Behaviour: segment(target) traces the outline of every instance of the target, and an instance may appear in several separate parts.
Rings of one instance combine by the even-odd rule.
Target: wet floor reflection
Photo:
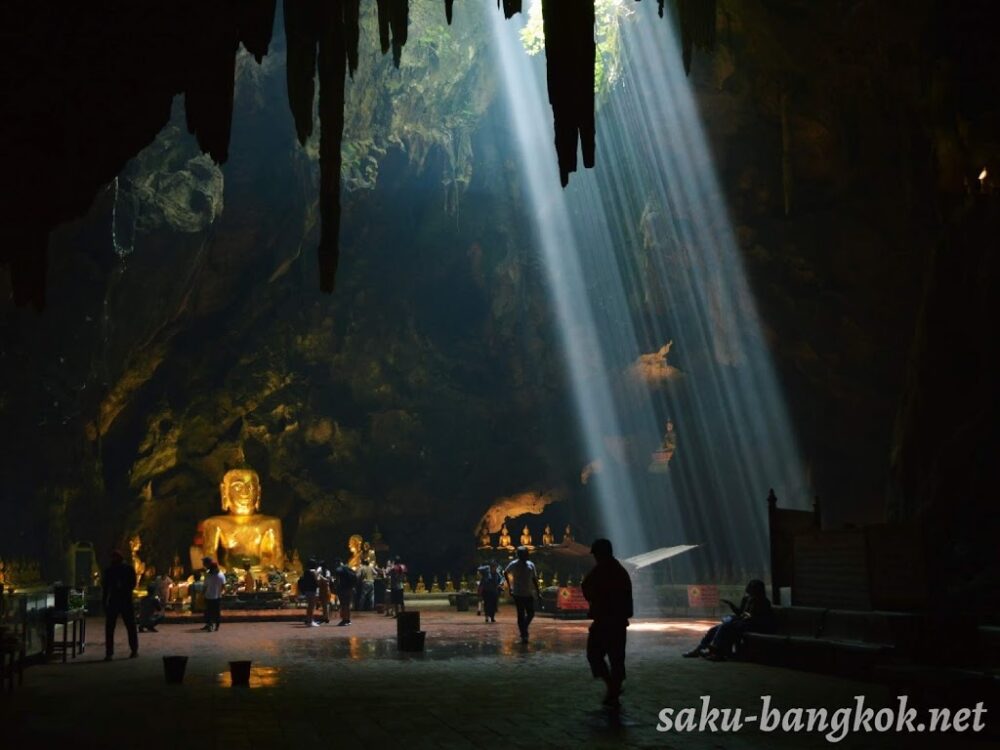
[[[278,667],[268,666],[252,666],[250,673],[249,688],[253,689],[260,688],[275,687],[281,685],[281,671]],[[217,684],[223,687],[232,687],[232,677],[229,671],[218,673],[216,679]]]

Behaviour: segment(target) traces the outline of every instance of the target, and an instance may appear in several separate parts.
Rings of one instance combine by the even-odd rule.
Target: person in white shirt
[[[517,550],[515,560],[508,564],[504,571],[504,576],[507,582],[508,588],[514,598],[517,612],[517,621],[522,643],[528,643],[529,637],[529,625],[534,616],[534,607],[536,598],[540,597],[539,583],[535,566],[528,558],[529,554],[526,546],[519,546]]]
[[[206,558],[205,562],[207,569],[204,585],[205,611],[205,625],[202,629],[210,632],[218,630],[221,623],[221,598],[225,583],[225,576],[221,572],[217,563],[210,559]]]

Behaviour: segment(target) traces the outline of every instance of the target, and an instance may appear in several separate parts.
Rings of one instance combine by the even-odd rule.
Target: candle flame
[[[979,181],[985,181],[988,175],[988,170],[984,167],[978,177]]]

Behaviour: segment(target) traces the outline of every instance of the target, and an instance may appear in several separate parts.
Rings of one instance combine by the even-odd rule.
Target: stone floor
[[[268,748],[322,746],[434,748],[467,747],[567,747],[802,748],[831,746],[819,735],[764,733],[750,728],[734,734],[656,732],[660,708],[698,706],[702,695],[710,695],[714,707],[739,707],[756,715],[762,695],[773,695],[775,705],[836,708],[853,705],[855,695],[864,695],[871,704],[888,705],[886,689],[818,675],[738,663],[713,663],[679,657],[708,623],[690,620],[638,620],[630,630],[626,691],[620,713],[601,709],[602,686],[590,678],[583,652],[588,622],[536,618],[529,646],[519,644],[510,608],[501,610],[498,624],[485,624],[473,613],[425,611],[421,623],[427,634],[427,648],[423,654],[405,655],[395,649],[395,621],[372,613],[357,613],[353,626],[308,628],[299,623],[225,623],[217,633],[202,633],[194,623],[162,626],[157,634],[140,634],[140,658],[130,661],[120,625],[114,662],[103,663],[103,623],[90,621],[88,651],[66,664],[55,662],[26,670],[24,687],[0,699],[0,747],[17,747],[10,739],[44,749],[65,742],[74,747]],[[957,736],[851,734],[835,747],[985,747]],[[183,686],[164,684],[161,655],[190,656]],[[253,659],[254,667],[250,689],[228,685],[228,660]]]

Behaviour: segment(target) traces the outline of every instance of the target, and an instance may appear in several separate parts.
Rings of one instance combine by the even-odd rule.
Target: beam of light
[[[611,391],[609,372],[579,258],[580,254],[565,197],[560,187],[552,145],[551,118],[541,81],[519,41],[516,24],[489,13],[508,112],[520,153],[522,173],[534,214],[532,220],[537,242],[542,252],[548,285],[559,331],[564,361],[574,400],[584,445],[590,454],[603,457],[607,452],[604,438],[621,434]],[[648,550],[640,518],[629,510],[638,504],[630,475],[617,462],[608,460],[595,479],[605,531],[620,546],[633,553]]]
[[[777,379],[767,349],[694,98],[684,75],[676,32],[644,9],[621,32],[624,74],[598,114],[598,159],[596,172],[579,175],[560,192],[539,60],[528,59],[515,40],[516,32],[494,17],[493,30],[509,117],[516,141],[579,424],[583,444],[599,469],[592,475],[604,529],[622,558],[662,546],[700,543],[698,573],[731,580],[767,575],[766,496],[772,486],[784,505],[801,505],[809,493]],[[671,361],[684,374],[675,381],[652,385],[627,375],[641,354],[656,351],[672,340]],[[677,447],[667,471],[652,473],[646,468],[669,416],[677,430]]]

